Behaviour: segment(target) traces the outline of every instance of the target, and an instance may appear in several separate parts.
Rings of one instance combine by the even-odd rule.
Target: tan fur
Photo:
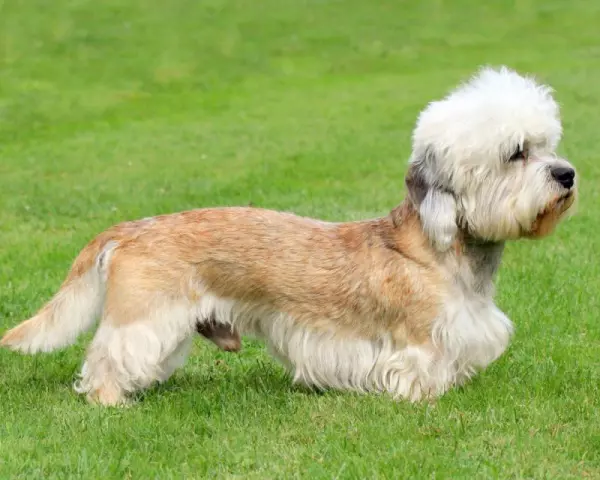
[[[528,235],[532,238],[541,238],[552,233],[565,214],[569,211],[576,201],[577,193],[578,192],[574,191],[565,197],[558,197],[542,212],[538,215]]]
[[[299,322],[316,329],[333,330],[339,335],[374,338],[384,332],[391,332],[398,345],[424,342],[428,337],[430,323],[435,316],[444,293],[443,279],[435,260],[435,256],[421,230],[418,217],[410,203],[404,203],[384,218],[368,221],[334,224],[263,209],[239,207],[195,210],[116,225],[96,237],[78,255],[61,289],[89,269],[102,249],[112,240],[119,243],[109,267],[105,317],[116,324],[134,322],[147,317],[156,297],[183,296],[193,302],[200,299],[202,285],[221,296],[268,304],[276,310],[290,314]],[[27,321],[4,334],[1,344],[8,346],[17,341],[29,325]],[[229,349],[236,350],[234,337]],[[225,330],[214,333],[223,338]]]
[[[222,297],[266,304],[276,310],[290,314],[299,322],[316,329],[334,329],[339,335],[375,336],[392,329],[398,342],[423,341],[427,337],[429,322],[435,317],[443,290],[442,279],[435,263],[435,258],[420,230],[418,218],[409,205],[403,205],[386,218],[363,222],[330,224],[289,214],[254,208],[232,208],[195,210],[159,218],[142,233],[122,241],[113,256],[108,275],[109,281],[106,302],[106,316],[119,325],[147,317],[154,296],[185,296],[191,301],[197,301],[203,286]],[[372,322],[364,323],[363,318],[373,318]],[[141,295],[147,296],[148,301],[140,301]]]

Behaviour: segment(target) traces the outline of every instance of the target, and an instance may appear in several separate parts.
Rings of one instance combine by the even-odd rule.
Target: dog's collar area
[[[468,224],[465,224],[465,226],[459,230],[458,241],[463,245],[467,247],[484,248],[488,248],[499,245],[505,242],[501,241],[495,240],[490,240],[475,236],[469,230]]]

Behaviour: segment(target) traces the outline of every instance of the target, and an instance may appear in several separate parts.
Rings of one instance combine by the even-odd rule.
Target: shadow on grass
[[[173,377],[163,384],[159,384],[137,395],[138,399],[147,401],[160,397],[170,397],[174,395],[182,395],[186,396],[200,393],[206,397],[242,402],[246,399],[268,398],[271,404],[276,399],[283,399],[291,396],[319,396],[323,393],[302,386],[293,384],[290,375],[280,366],[273,362],[257,360],[241,368],[219,368],[209,365],[190,372],[180,371]],[[216,365],[221,365],[218,359]]]
[[[203,406],[209,411],[213,410],[215,405],[233,405],[254,411],[275,406],[284,408],[295,402],[317,402],[324,397],[328,399],[339,397],[356,399],[366,396],[345,391],[330,390],[322,391],[294,384],[291,377],[278,362],[262,355],[257,348],[249,352],[235,355],[216,352],[200,352],[199,356],[190,358],[185,368],[178,371],[166,382],[137,393],[132,397],[136,404],[148,406],[162,405],[166,402]],[[2,368],[5,373],[0,380],[0,393],[12,396],[24,392],[42,392],[51,396],[61,397],[77,378],[84,351],[78,347],[75,351],[33,355],[29,357],[11,353],[2,353]],[[443,402],[447,407],[464,405],[475,399],[488,403],[494,396],[498,401],[498,396],[514,396],[521,389],[512,382],[502,365],[496,365],[484,374],[478,375],[464,385],[451,390],[432,404]],[[389,402],[397,403],[390,395]],[[85,403],[85,398],[81,396],[81,401]]]

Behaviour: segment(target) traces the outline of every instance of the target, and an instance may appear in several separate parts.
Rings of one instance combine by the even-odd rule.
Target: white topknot
[[[538,84],[533,78],[524,76],[504,66],[498,69],[484,67],[468,81],[457,88],[443,99],[429,104],[420,114],[413,135],[413,151],[418,152],[425,148],[433,149],[453,162],[469,161],[469,157],[483,153],[493,156],[499,154],[498,149],[507,141],[523,142],[525,136],[532,142],[547,145],[549,150],[554,150],[560,140],[562,132],[558,106],[552,96],[552,89],[546,85]]]

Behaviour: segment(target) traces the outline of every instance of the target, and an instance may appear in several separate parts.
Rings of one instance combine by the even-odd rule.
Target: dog
[[[440,100],[428,104],[417,119],[406,178],[406,198],[384,217],[357,222],[333,223],[255,207],[226,207],[199,209],[118,224],[97,236],[79,253],[58,293],[36,315],[4,334],[0,345],[25,353],[48,352],[72,344],[80,333],[91,328],[99,316],[100,322],[74,388],[92,402],[108,406],[130,402],[133,393],[169,378],[185,361],[196,330],[223,349],[238,350],[242,333],[264,339],[273,355],[289,369],[294,382],[316,389],[341,389],[365,393],[384,393],[413,402],[435,398],[462,384],[503,354],[512,336],[513,323],[493,302],[495,278],[506,241],[547,236],[571,211],[578,192],[575,167],[555,153],[562,134],[559,110],[551,88],[508,68],[484,67]]]

